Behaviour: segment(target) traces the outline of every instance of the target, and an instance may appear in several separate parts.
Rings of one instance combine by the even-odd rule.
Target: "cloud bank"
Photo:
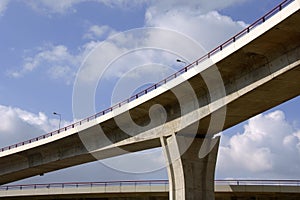
[[[36,72],[40,68],[45,68],[49,78],[54,79],[62,79],[68,84],[72,84],[78,69],[85,58],[94,47],[100,45],[104,42],[108,42],[105,51],[99,52],[99,54],[90,65],[95,65],[91,68],[97,69],[100,63],[106,63],[105,59],[110,58],[112,54],[121,54],[131,49],[133,45],[140,46],[146,46],[158,44],[165,44],[168,49],[177,49],[181,47],[186,52],[191,54],[187,57],[191,63],[205,53],[226,40],[237,32],[244,28],[247,25],[241,21],[234,21],[230,17],[222,15],[217,11],[213,10],[221,7],[209,2],[203,1],[192,1],[187,4],[180,3],[176,4],[172,1],[167,1],[163,3],[152,1],[147,5],[144,28],[153,27],[172,30],[189,38],[202,47],[202,51],[196,51],[192,48],[187,47],[182,44],[174,38],[165,36],[160,34],[149,34],[145,33],[133,35],[126,31],[122,32],[118,32],[109,26],[104,24],[95,24],[90,26],[82,36],[83,42],[76,52],[74,52],[66,46],[62,44],[58,45],[49,44],[38,47],[38,51],[33,51],[24,55],[23,64],[18,70],[8,71],[11,77],[18,78],[30,73]],[[108,73],[106,78],[111,78],[111,76],[120,77],[120,74],[124,74],[125,69],[128,71],[138,65],[153,63],[158,63],[170,66],[174,65],[176,58],[169,55],[161,56],[161,52],[155,53],[149,51],[145,51],[135,56],[135,59],[126,60],[115,69],[113,73]],[[81,1],[64,1],[55,5],[55,1],[49,1],[45,0],[38,3],[35,1],[30,1],[31,5],[36,7],[43,6],[50,7],[58,12],[67,9]],[[127,1],[117,1],[114,3],[124,7]],[[86,77],[93,78],[96,73],[92,70]],[[105,40],[111,36],[115,37],[116,33],[118,40]],[[112,6],[110,1],[102,1],[100,2]],[[145,74],[141,74],[136,78],[140,78]],[[230,6],[226,3],[222,7]],[[126,67],[129,62],[131,66]],[[173,9],[168,9],[171,5]]]
[[[225,178],[261,178],[268,179],[269,177],[276,178],[288,178],[292,179],[296,177],[300,177],[300,130],[294,127],[292,123],[288,122],[283,111],[278,110],[267,114],[261,114],[250,119],[244,127],[244,132],[230,136],[222,135],[222,142],[220,148],[218,160],[218,176]]]
[[[198,10],[205,12],[210,10],[214,10],[221,9],[228,7],[234,4],[241,3],[245,2],[247,0],[226,0],[228,1],[218,0],[213,1],[207,0],[190,0],[187,2],[179,0],[166,0],[162,1],[154,0],[66,0],[62,1],[58,0],[41,0],[37,1],[33,0],[23,1],[26,3],[33,9],[40,12],[51,13],[57,13],[64,14],[75,10],[75,6],[81,3],[90,2],[98,3],[102,4],[106,6],[119,8],[124,9],[133,9],[140,6],[146,6],[158,10],[162,13],[172,8],[187,8],[191,11]]]
[[[8,5],[10,0],[1,0],[0,3],[0,16],[3,16],[5,11],[6,11]]]
[[[28,111],[19,108],[1,105],[0,106],[0,138],[1,138],[0,142],[0,146],[2,147],[10,145],[30,139],[41,135],[49,132],[58,128],[58,123],[59,123],[58,119],[54,119],[48,118],[45,114],[41,112],[37,113],[32,113]],[[62,121],[62,124],[67,124],[70,122]]]

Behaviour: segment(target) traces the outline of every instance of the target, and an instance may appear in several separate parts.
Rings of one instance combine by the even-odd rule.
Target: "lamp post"
[[[61,118],[61,114],[54,112],[53,113],[54,115],[58,115],[60,120],[59,121],[59,129],[57,130],[60,130]]]
[[[182,60],[178,59],[175,61],[180,62],[186,64],[188,63]]]

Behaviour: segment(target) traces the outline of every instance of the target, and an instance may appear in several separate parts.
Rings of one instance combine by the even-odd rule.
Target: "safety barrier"
[[[80,182],[58,183],[34,184],[7,185],[0,186],[0,191],[16,190],[41,189],[65,188],[87,188],[100,187],[104,187],[104,188],[113,186],[117,187],[130,186],[150,186],[148,187],[155,186],[163,186],[168,189],[169,184],[168,180],[129,180],[127,181],[117,181],[95,182]],[[300,186],[300,180],[259,180],[236,179],[232,180],[215,180],[215,185],[249,185],[270,186]]]

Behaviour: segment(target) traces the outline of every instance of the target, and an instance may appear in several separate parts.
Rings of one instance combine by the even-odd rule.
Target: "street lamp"
[[[178,59],[175,61],[180,62],[186,64],[187,64],[185,61]]]
[[[54,112],[53,113],[54,115],[58,115],[60,119],[59,122],[59,129],[57,130],[60,130],[61,118],[61,114]]]

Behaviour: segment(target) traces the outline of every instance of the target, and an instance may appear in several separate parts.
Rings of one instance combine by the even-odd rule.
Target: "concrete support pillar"
[[[161,138],[161,142],[167,163],[168,174],[169,178],[169,192],[170,200],[214,200],[214,182],[215,168],[219,143],[219,137],[211,138],[197,138],[174,134],[172,136]]]

